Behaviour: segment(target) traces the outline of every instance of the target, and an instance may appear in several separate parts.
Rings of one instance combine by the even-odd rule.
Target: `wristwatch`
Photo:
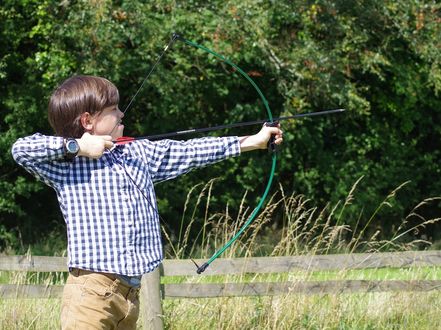
[[[72,160],[75,158],[78,153],[80,148],[78,143],[76,140],[76,139],[69,138],[64,140],[64,144],[65,158],[68,160]]]

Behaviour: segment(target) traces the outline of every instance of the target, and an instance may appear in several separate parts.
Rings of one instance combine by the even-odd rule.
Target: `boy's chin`
[[[116,136],[112,136],[117,139],[118,138],[124,136],[123,134],[124,130],[124,125],[120,124],[120,126],[119,124],[116,130],[115,135]]]
[[[112,140],[115,141],[124,136],[122,135],[124,134],[114,134],[116,135],[112,135]]]

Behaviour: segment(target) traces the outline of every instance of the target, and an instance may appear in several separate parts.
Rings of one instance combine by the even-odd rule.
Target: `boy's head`
[[[119,97],[119,93],[115,85],[106,79],[99,77],[92,76],[78,75],[65,80],[53,93],[50,100],[48,116],[50,124],[58,136],[79,138],[87,131],[93,134],[111,134],[120,121],[123,115],[118,109]],[[115,109],[115,116],[121,118],[114,118],[113,127],[106,132],[100,132],[96,131],[96,126],[103,118],[99,118],[106,108],[106,113],[110,112],[109,108]],[[109,121],[108,126],[113,126]]]

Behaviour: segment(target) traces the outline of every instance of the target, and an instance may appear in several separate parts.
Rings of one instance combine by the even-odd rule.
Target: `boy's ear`
[[[92,131],[93,127],[93,123],[92,116],[89,112],[83,112],[80,117],[80,121],[82,126],[87,132]]]

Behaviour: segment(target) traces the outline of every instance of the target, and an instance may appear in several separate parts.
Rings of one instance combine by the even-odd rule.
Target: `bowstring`
[[[179,37],[178,35],[174,34],[173,34],[170,40],[161,53],[153,65],[148,73],[145,77],[133,96],[125,108],[122,112],[123,114],[127,114],[126,113],[132,105],[135,99],[139,93],[142,89],[146,82],[157,66],[167,51],[171,46]],[[110,131],[109,135],[111,135],[117,126],[119,125],[120,121],[115,124],[115,125],[111,131]]]
[[[164,55],[170,47],[176,40],[179,37],[175,34],[173,34],[169,42],[164,48],[162,52],[155,62],[137,90],[134,95],[131,99],[129,103],[124,110],[123,113],[124,115],[133,103],[136,97],[139,93],[148,79],[159,63]]]
[[[124,162],[120,163],[117,159],[113,153],[113,150],[109,150],[112,159],[115,163],[120,165],[123,169],[126,175],[132,183],[141,194],[155,212],[157,214],[158,218],[162,223],[170,232],[171,229],[168,224],[163,218],[160,214],[157,206],[155,207],[143,190],[139,187],[135,181],[129,173],[126,167]],[[123,114],[127,112],[133,103],[136,97],[139,93],[152,73],[163,57],[167,51],[176,40],[179,37],[175,34],[173,34],[170,40],[161,53],[155,62],[152,66],[150,70],[143,80],[141,84],[125,108]],[[118,121],[109,134],[110,136],[112,133],[119,124]],[[172,249],[173,247],[171,243]]]

